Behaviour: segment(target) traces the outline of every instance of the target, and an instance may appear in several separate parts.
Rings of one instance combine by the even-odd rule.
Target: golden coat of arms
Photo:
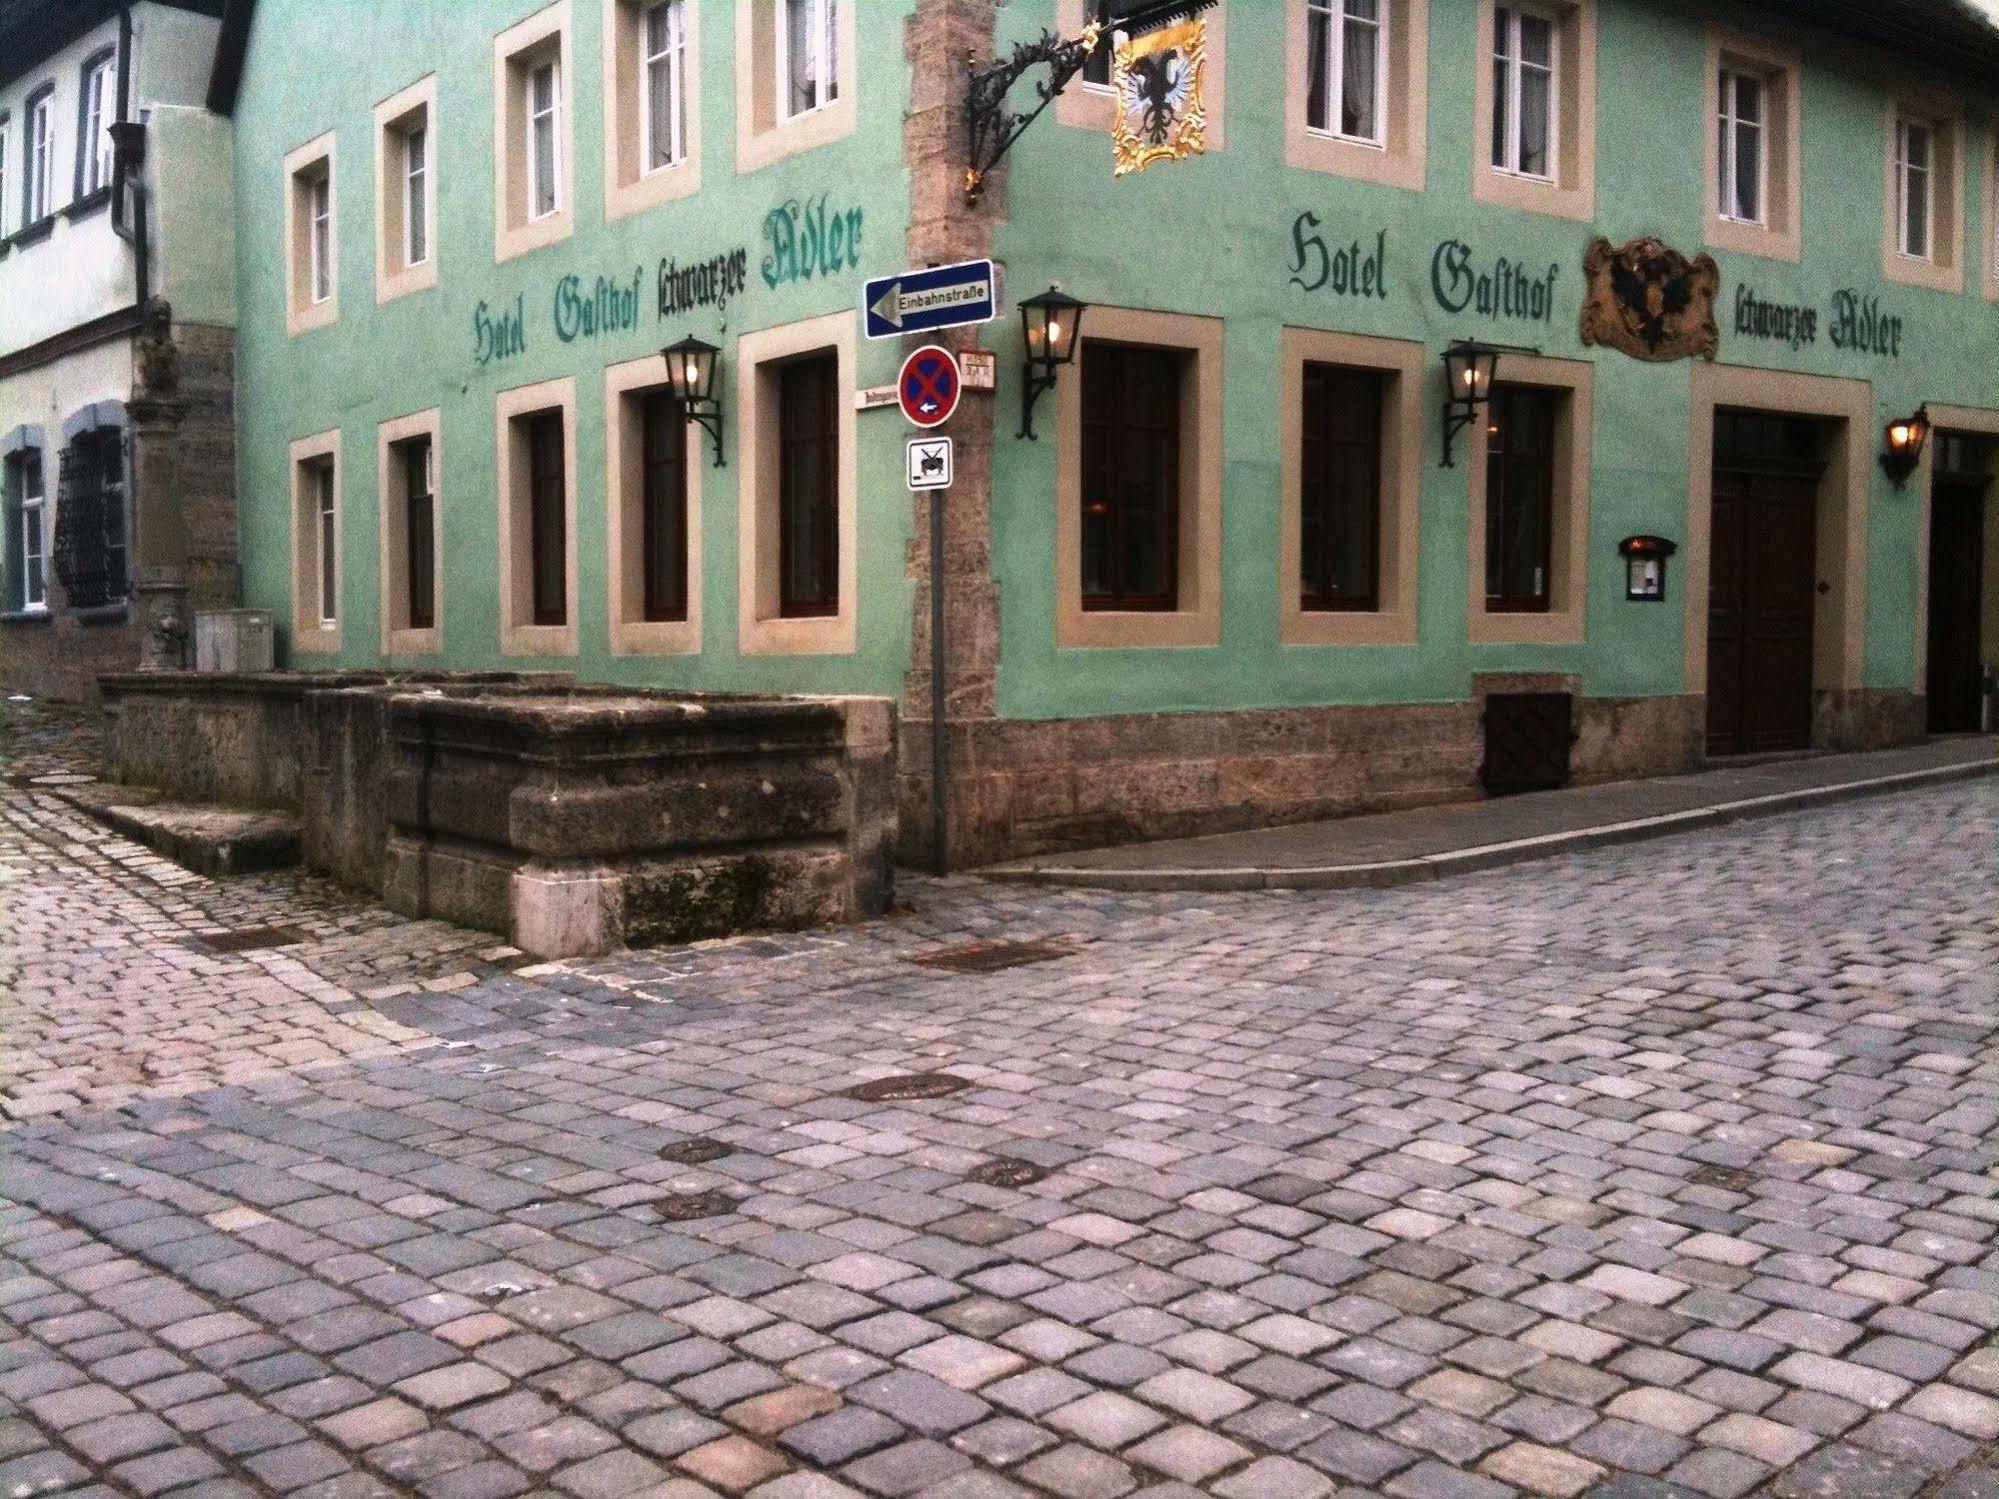
[[[1206,57],[1206,30],[1204,21],[1192,18],[1139,36],[1115,46],[1112,84],[1117,106],[1113,124],[1114,177],[1142,170],[1157,161],[1181,159],[1205,150],[1205,110],[1203,87]]]
[[[1691,260],[1654,237],[1636,238],[1615,249],[1606,238],[1596,237],[1583,255],[1586,289],[1580,316],[1580,336],[1584,344],[1602,344],[1644,361],[1666,362],[1698,355],[1712,362],[1719,352],[1719,333],[1713,304],[1719,288],[1719,270],[1713,258],[1704,252]]]

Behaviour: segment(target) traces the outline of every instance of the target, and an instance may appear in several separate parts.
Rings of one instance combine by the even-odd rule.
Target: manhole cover
[[[1690,1172],[1690,1180],[1696,1184],[1739,1192],[1748,1191],[1760,1179],[1757,1173],[1741,1167],[1733,1168],[1716,1165],[1701,1165]]]
[[[732,1214],[735,1210],[733,1202],[726,1194],[717,1191],[672,1194],[654,1201],[651,1205],[661,1216],[669,1221],[681,1222]]]
[[[869,1102],[918,1100],[940,1097],[960,1091],[970,1086],[968,1080],[947,1073],[931,1072],[896,1075],[875,1079],[846,1090],[846,1096]]]
[[[734,1153],[733,1148],[718,1141],[700,1138],[691,1138],[664,1147],[659,1152],[659,1158],[673,1163],[693,1165],[707,1163]]]
[[[923,954],[910,959],[919,966],[959,973],[988,973],[1071,956],[1076,950],[1073,944],[1056,939],[972,944]]]
[[[982,1164],[969,1173],[968,1180],[977,1184],[994,1187],[1017,1188],[1041,1181],[1049,1174],[1046,1168],[1027,1161],[1013,1158],[1000,1158]]]
[[[269,925],[228,932],[199,934],[188,944],[219,953],[236,953],[295,945],[308,940],[305,933],[294,927],[279,925]]]

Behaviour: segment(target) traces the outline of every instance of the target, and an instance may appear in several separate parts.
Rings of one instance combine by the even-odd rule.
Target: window
[[[1082,386],[1081,576],[1083,609],[1170,611],[1178,608],[1179,461],[1181,356],[1171,351],[1091,341],[1083,351]]]
[[[1556,22],[1544,12],[1502,5],[1494,12],[1493,97],[1491,160],[1495,169],[1522,176],[1553,181],[1555,145],[1558,133]]]
[[[832,354],[819,354],[786,363],[779,370],[778,395],[779,502],[778,525],[780,616],[787,619],[836,615],[840,607],[839,450],[837,360]]]
[[[777,68],[783,91],[782,119],[791,120],[824,107],[838,98],[837,43],[836,27],[838,0],[779,0]]]
[[[1547,612],[1550,606],[1555,470],[1556,395],[1550,390],[1495,384],[1489,408],[1486,491],[1486,609],[1492,612]]]
[[[1718,111],[1719,213],[1725,219],[1741,224],[1762,225],[1767,222],[1766,191],[1768,148],[1768,88],[1764,78],[1725,67],[1720,70]]]
[[[1112,54],[1120,33],[1113,24],[1101,33],[1098,44],[1085,63],[1082,76],[1085,83],[1109,88],[1112,77]],[[1138,8],[1145,0],[1110,0],[1106,9],[1113,22]],[[1098,14],[1098,0],[1087,0],[1088,16],[1093,17]],[[1074,35],[1075,31],[1065,29],[1062,34],[1066,36]]]
[[[286,158],[287,190],[287,235],[290,259],[287,310],[288,333],[295,334],[331,323],[337,315],[338,246],[334,183],[334,140],[330,134],[293,151]]]
[[[406,606],[408,627],[413,630],[432,630],[436,623],[435,569],[436,565],[436,522],[435,445],[429,434],[409,439],[398,445],[398,460],[402,471],[405,497]]]
[[[344,572],[340,556],[340,433],[335,429],[291,444],[293,577],[292,650],[303,652],[328,652],[340,648],[339,592]]]
[[[1895,210],[1898,253],[1912,259],[1931,260],[1933,253],[1934,210],[1934,132],[1929,123],[1899,116],[1895,123]]]
[[[79,101],[78,161],[79,165],[78,196],[85,197],[110,188],[112,173],[112,142],[109,128],[117,117],[116,57],[114,53],[97,57],[85,65]]]
[[[532,619],[535,626],[561,626],[567,624],[567,523],[564,415],[559,411],[541,411],[524,419],[529,464]]]
[[[331,182],[326,175],[317,175],[308,181],[308,295],[311,303],[320,304],[329,301],[333,295]]]
[[[495,41],[495,254],[500,262],[567,237],[574,225],[571,165],[573,108],[569,58],[570,0],[560,2],[502,32]]]
[[[376,299],[379,304],[436,284],[436,76],[430,74],[375,106]]]
[[[558,175],[558,151],[560,78],[557,64],[552,60],[535,66],[529,73],[529,126],[530,148],[526,213],[531,222],[555,213],[560,205],[560,187]]]
[[[685,81],[686,53],[684,0],[661,0],[644,11],[641,89],[643,134],[640,153],[646,175],[674,165],[685,159]]]
[[[47,581],[49,533],[42,459],[39,449],[28,448],[20,452],[9,461],[9,468],[13,470],[12,485],[18,495],[21,607],[27,610],[45,610],[47,606]]]
[[[670,390],[654,389],[641,396],[641,442],[643,620],[650,622],[680,622],[688,617],[687,479],[686,420],[683,409]]]
[[[442,589],[440,492],[441,414],[433,409],[383,422],[377,432],[377,466],[382,645],[384,654],[430,653],[442,649],[440,598]]]
[[[1380,606],[1380,525],[1384,375],[1379,372],[1312,363],[1305,366],[1301,412],[1299,592],[1305,610],[1374,610]]]
[[[35,226],[48,217],[51,211],[51,184],[54,162],[53,117],[54,102],[52,86],[45,86],[44,90],[28,102],[25,112],[22,229]]]
[[[1388,46],[1387,0],[1310,0],[1308,12],[1308,124],[1310,129],[1373,145],[1386,144],[1384,92]]]
[[[338,517],[333,465],[330,459],[318,459],[306,465],[305,484],[315,524],[315,596],[318,618],[323,629],[332,629],[338,622]]]
[[[87,609],[123,603],[129,592],[124,444],[124,431],[118,426],[96,426],[79,431],[60,452],[54,516],[47,516],[45,544],[72,608]]]

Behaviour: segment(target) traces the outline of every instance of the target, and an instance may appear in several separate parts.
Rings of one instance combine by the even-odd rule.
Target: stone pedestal
[[[187,407],[178,398],[137,394],[127,405],[130,432],[135,614],[140,632],[140,670],[179,670],[188,665],[192,633],[185,573],[185,536],[178,496],[179,430]]]

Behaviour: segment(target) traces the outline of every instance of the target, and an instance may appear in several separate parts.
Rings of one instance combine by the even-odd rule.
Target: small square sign
[[[908,489],[917,492],[950,488],[953,478],[953,440],[947,436],[910,438],[906,447]]]

